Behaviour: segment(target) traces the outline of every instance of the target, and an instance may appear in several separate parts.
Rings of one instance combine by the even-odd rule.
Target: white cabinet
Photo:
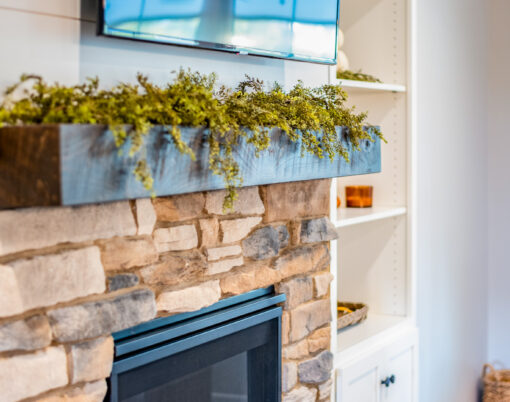
[[[337,370],[337,402],[411,402],[415,400],[416,382],[416,339],[415,330],[409,330],[384,342],[357,356],[352,356],[339,366]]]

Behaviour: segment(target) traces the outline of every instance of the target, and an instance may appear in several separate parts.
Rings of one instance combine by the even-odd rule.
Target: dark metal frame
[[[137,370],[148,365],[156,365],[171,356],[178,360],[175,374],[183,375],[240,353],[247,351],[249,363],[249,387],[250,401],[280,402],[281,395],[281,320],[282,308],[276,305],[285,301],[285,295],[275,295],[273,287],[261,289],[220,301],[214,305],[196,312],[161,318],[115,334],[115,359],[111,376],[109,380],[109,390],[106,401],[117,402],[123,399],[121,381],[128,381],[129,387],[146,386],[148,381],[153,381],[155,386],[174,375],[170,370],[161,370],[161,377],[145,378],[138,384]],[[199,353],[200,359],[193,358]]]

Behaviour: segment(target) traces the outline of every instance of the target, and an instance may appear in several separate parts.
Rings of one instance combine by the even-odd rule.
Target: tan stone
[[[292,246],[297,246],[300,242],[301,222],[299,221],[292,221],[290,224],[290,242]]]
[[[274,184],[266,186],[266,212],[264,220],[266,222],[289,220],[299,217],[304,217],[329,214],[330,179],[316,180]]]
[[[12,297],[12,301],[6,302],[14,308],[10,311],[4,311],[4,316],[13,314],[39,307],[49,306],[89,295],[105,292],[105,274],[100,260],[99,249],[95,246],[81,249],[68,251],[53,255],[38,256],[33,258],[12,261],[8,265],[15,277],[15,283],[8,269],[3,275],[7,277],[13,287],[7,291],[7,295],[1,295],[0,299],[7,297]]]
[[[221,291],[218,279],[180,290],[163,292],[157,299],[157,307],[158,311],[163,311],[169,313],[177,313],[193,311],[206,307],[218,301],[221,297]]]
[[[283,253],[275,262],[275,268],[280,272],[282,279],[292,276],[312,272],[322,268],[329,263],[330,256],[327,246],[323,244],[319,244],[317,245],[308,245],[295,248]]]
[[[139,239],[127,238],[115,238],[105,243],[101,247],[101,259],[105,270],[112,270],[127,269],[138,266],[150,264],[157,261],[159,256],[152,238],[148,236]]]
[[[207,265],[202,254],[195,250],[194,251],[176,254],[174,253],[161,255],[160,260],[156,263],[142,269],[140,273],[145,283],[151,285],[164,285],[171,286],[190,281],[199,278],[205,274]]]
[[[107,391],[107,385],[105,380],[101,380],[65,389],[56,391],[55,391],[45,397],[37,399],[37,402],[103,402]]]
[[[3,317],[18,314],[24,311],[23,303],[20,291],[19,290],[15,272],[10,266],[0,265],[0,317]]]
[[[230,271],[232,268],[243,265],[244,261],[243,256],[237,258],[224,260],[208,263],[208,267],[207,272],[208,275],[213,275],[221,273]]]
[[[266,266],[247,266],[247,267],[229,275],[222,279],[221,280],[221,288],[224,293],[235,295],[247,292],[254,289],[263,288],[271,285],[277,283],[280,279],[278,272],[273,269]]]
[[[69,242],[74,243],[114,237],[115,236],[131,236],[136,234],[137,229],[131,209],[127,201],[108,203],[75,207],[36,208],[0,211],[0,256],[25,250],[42,248]]]
[[[319,394],[319,399],[321,402],[324,401],[329,400],[327,399],[331,397],[333,382],[331,378],[324,383],[323,383],[318,386]]]
[[[240,245],[232,245],[234,246],[229,246],[212,248],[208,248],[206,251],[208,261],[215,261],[225,257],[235,256],[240,255],[242,251]]]
[[[2,324],[0,326],[0,352],[18,350],[34,350],[48,346],[51,342],[52,336],[51,331],[47,317],[43,315],[38,315]]]
[[[157,250],[160,252],[186,250],[194,248],[198,246],[198,238],[195,226],[193,225],[184,225],[168,228],[162,228],[154,230],[154,239],[156,243]]]
[[[281,322],[282,340],[282,345],[286,345],[289,341],[290,323],[289,313],[284,311],[282,314]]]
[[[309,352],[311,353],[315,353],[319,351],[324,350],[330,349],[331,339],[331,329],[329,325],[319,329],[312,333],[307,339]]]
[[[114,344],[112,336],[105,337],[72,345],[71,349],[72,371],[71,382],[73,383],[93,381],[103,379],[109,377],[112,368],[114,351]]]
[[[304,386],[300,386],[295,388],[289,393],[283,395],[282,402],[315,402],[317,397],[317,389],[313,388],[309,388]]]
[[[206,211],[211,214],[221,215],[234,213],[248,215],[263,214],[265,209],[259,194],[258,187],[246,187],[238,190],[238,198],[234,203],[233,209],[225,211],[223,209],[223,202],[226,194],[226,190],[223,190],[208,192],[206,196]]]
[[[288,310],[293,309],[299,305],[312,299],[313,297],[313,280],[309,277],[298,277],[278,284],[277,289],[278,293],[286,293],[286,300],[284,304],[284,308]]]
[[[218,243],[219,233],[219,223],[217,218],[211,218],[207,219],[200,219],[199,222],[201,233],[201,245],[205,247],[210,247],[215,245]]]
[[[1,398],[2,402],[12,402],[37,395],[43,392],[66,385],[68,382],[66,352],[63,346],[51,347],[32,353],[0,358],[0,382]]]
[[[317,297],[321,297],[326,295],[328,293],[330,284],[333,279],[333,275],[329,272],[326,272],[321,274],[314,276],[315,294]]]
[[[144,199],[137,199],[135,203],[136,210],[137,230],[137,235],[152,235],[156,221],[156,214],[150,198],[146,198]]]
[[[284,359],[301,359],[309,355],[308,343],[306,339],[300,340],[300,342],[284,347],[282,352]]]
[[[261,222],[262,218],[260,217],[248,217],[250,218],[245,218],[228,220],[224,220],[220,222],[221,229],[222,233],[222,243],[230,243],[235,242],[241,240],[248,235],[255,226]]]
[[[312,302],[300,306],[290,312],[290,341],[295,342],[303,338],[316,329],[330,322],[331,318],[330,304],[329,300],[320,300]]]
[[[282,391],[287,392],[291,390],[295,386],[297,382],[297,364],[292,362],[286,362],[282,364]]]
[[[205,202],[205,198],[203,193],[189,193],[191,194],[176,195],[168,197],[162,197],[154,199],[153,203],[156,213],[158,221],[172,222],[192,219],[200,216],[204,208]]]

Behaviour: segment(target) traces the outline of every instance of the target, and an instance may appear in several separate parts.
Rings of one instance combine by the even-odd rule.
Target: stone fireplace
[[[282,401],[329,401],[331,385],[330,320],[329,285],[332,277],[329,271],[329,241],[337,237],[329,218],[329,179],[242,188],[233,210],[225,214],[222,207],[224,192],[218,191],[73,207],[37,208],[0,211],[0,387],[3,391],[2,401],[102,401],[106,394],[114,356],[114,343],[112,334],[154,319],[203,309],[221,300],[273,285],[278,293],[286,293],[281,322],[282,357]]]

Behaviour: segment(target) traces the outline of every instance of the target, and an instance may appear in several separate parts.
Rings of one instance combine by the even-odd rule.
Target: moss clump
[[[302,152],[309,152],[320,158],[326,156],[333,160],[337,154],[348,160],[348,152],[342,145],[335,127],[345,125],[351,143],[358,149],[361,139],[373,139],[365,129],[367,113],[359,113],[345,105],[347,95],[339,86],[325,85],[318,88],[307,88],[300,82],[289,91],[285,91],[277,83],[267,89],[262,81],[249,77],[234,89],[216,85],[215,74],[206,75],[182,69],[177,72],[174,80],[163,86],[154,85],[143,74],[137,74],[137,84],[120,83],[108,89],[100,89],[98,78],[88,79],[83,85],[67,86],[45,83],[40,76],[26,75],[21,77],[20,82],[6,90],[5,99],[0,106],[0,124],[31,124],[52,123],[107,124],[113,133],[118,148],[130,139],[130,155],[138,159],[134,174],[147,190],[152,191],[153,182],[149,167],[140,149],[150,128],[155,125],[163,125],[179,151],[195,160],[194,152],[181,139],[179,126],[202,126],[208,129],[208,141],[210,146],[209,165],[213,173],[223,177],[227,191],[224,206],[230,209],[237,197],[236,188],[242,185],[242,178],[238,163],[234,160],[233,151],[243,138],[253,146],[255,155],[270,146],[270,129],[279,128],[293,141],[302,140]],[[380,131],[372,126],[372,133],[382,138]],[[13,94],[21,91],[23,95],[15,100]]]
[[[357,72],[355,72],[348,70],[346,70],[341,72],[337,70],[337,78],[340,79],[355,80],[360,81],[371,82],[375,82],[380,83],[381,81],[377,78],[373,76],[368,74],[362,73],[361,69]]]

